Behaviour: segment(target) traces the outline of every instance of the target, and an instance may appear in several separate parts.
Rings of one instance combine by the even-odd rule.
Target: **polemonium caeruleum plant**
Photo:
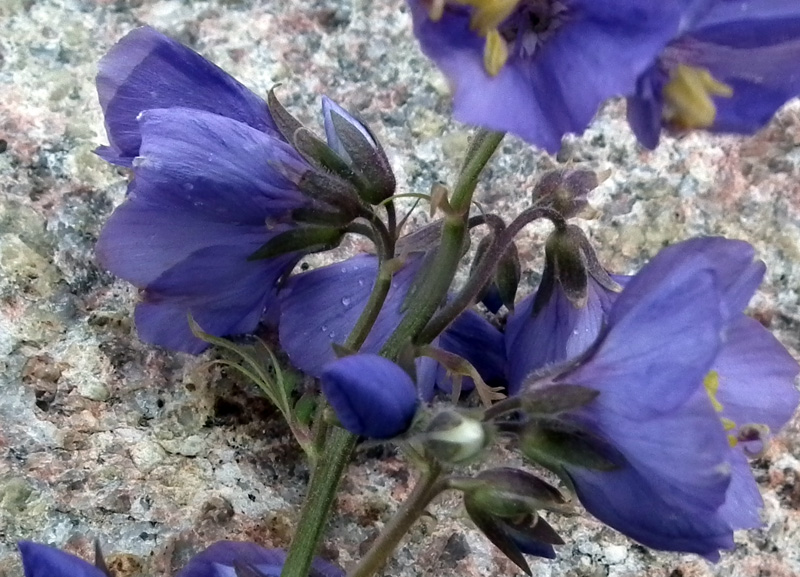
[[[548,151],[556,151],[564,134],[583,132],[602,103],[615,96],[628,98],[630,124],[644,146],[655,147],[662,129],[753,132],[798,91],[800,30],[796,8],[789,1],[684,0],[662,4],[636,0],[408,0],[421,47],[452,81],[455,116],[478,127],[453,187],[397,195],[395,177],[375,132],[354,114],[322,96],[322,138],[291,115],[272,92],[263,100],[200,55],[149,27],[132,31],[102,59],[97,82],[109,143],[96,151],[108,162],[131,169],[129,191],[106,225],[96,248],[100,264],[141,289],[134,320],[142,340],[177,351],[199,354],[211,344],[234,356],[221,359],[251,378],[279,408],[308,457],[313,473],[289,553],[248,543],[217,543],[191,560],[178,577],[339,577],[343,571],[314,558],[339,486],[358,440],[397,443],[419,474],[418,485],[348,576],[369,577],[378,573],[426,506],[443,491],[460,492],[467,515],[495,546],[530,575],[527,556],[558,556],[558,514],[575,514],[578,502],[597,519],[652,549],[695,553],[712,560],[733,547],[733,531],[760,526],[761,496],[747,464],[796,411],[798,365],[774,337],[744,312],[765,271],[747,242],[705,237],[674,243],[633,276],[612,275],[601,263],[587,235],[572,222],[601,177],[578,166],[542,174],[529,207],[518,215],[497,215],[492,206],[470,211],[476,184],[507,130]],[[101,555],[94,565],[49,547],[20,543],[26,577],[107,575]],[[523,264],[513,241],[526,225],[538,219],[551,223],[540,284],[532,295],[515,298]],[[294,270],[308,254],[332,250],[348,235],[362,235],[373,249],[304,272]],[[404,196],[424,201],[436,219],[422,229],[408,230],[396,204]],[[518,453],[531,467],[484,466],[482,457],[499,443]],[[467,273],[454,282],[473,235],[482,233]],[[545,468],[563,480],[563,490],[542,479]]]

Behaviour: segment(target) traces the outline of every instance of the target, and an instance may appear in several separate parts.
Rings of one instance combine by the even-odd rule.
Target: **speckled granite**
[[[446,85],[415,47],[403,3],[360,0],[214,0],[0,0],[0,289],[0,577],[21,576],[13,543],[23,538],[49,542],[88,556],[92,540],[99,537],[118,576],[169,575],[200,547],[220,538],[250,539],[274,547],[288,544],[309,472],[274,411],[247,385],[199,359],[169,354],[138,343],[130,322],[135,292],[95,266],[91,249],[104,220],[123,195],[126,175],[102,163],[90,151],[105,140],[93,85],[96,62],[112,43],[133,27],[147,22],[194,47],[261,93],[281,81],[280,96],[306,121],[315,121],[320,93],[360,112],[380,133],[404,190],[426,192],[434,180],[446,180],[466,145],[467,128],[450,121]],[[623,122],[620,104],[610,104],[586,136],[570,141],[556,159],[539,155],[510,138],[489,172],[491,186],[482,186],[478,200],[510,215],[525,204],[539,169],[572,163],[611,171],[611,176],[592,197],[595,218],[583,221],[610,269],[631,272],[666,243],[698,234],[723,234],[752,241],[769,268],[766,283],[752,304],[754,313],[796,354],[800,351],[800,105],[789,105],[764,132],[746,141],[697,135],[665,142],[655,154],[639,151]],[[796,420],[754,467],[765,496],[765,529],[737,535],[738,548],[714,566],[691,556],[654,554],[584,517],[552,519],[567,541],[556,561],[531,561],[537,577],[668,576],[782,577],[800,574],[800,420]],[[418,523],[385,574],[402,577],[514,575],[520,573],[464,520],[456,497],[447,494],[431,508],[432,516]],[[360,555],[413,483],[402,461],[392,450],[372,449],[360,453],[344,485],[323,555],[346,566]],[[542,261],[537,248],[546,229],[533,227],[520,243],[529,288]]]

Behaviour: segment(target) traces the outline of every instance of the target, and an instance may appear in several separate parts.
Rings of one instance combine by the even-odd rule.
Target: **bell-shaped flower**
[[[128,196],[109,219],[99,238],[95,252],[101,265],[144,291],[134,317],[141,340],[176,350],[198,354],[208,345],[192,335],[186,318],[190,313],[204,331],[217,336],[254,331],[268,303],[274,297],[277,280],[292,268],[301,255],[289,254],[266,260],[249,260],[250,256],[276,235],[294,227],[286,221],[293,210],[309,203],[296,186],[305,165],[286,143],[236,120],[197,110],[174,108],[144,111],[139,116],[141,143]]]
[[[221,541],[213,544],[192,558],[183,570],[178,573],[176,577],[280,577],[287,555],[283,549],[267,549],[250,542]],[[344,577],[344,572],[337,567],[327,562],[314,558],[308,577]]]
[[[781,106],[800,93],[800,3],[784,0],[717,0],[706,14],[686,29],[682,35],[669,44],[650,69],[638,79],[636,92],[628,100],[628,120],[640,143],[651,150],[657,146],[662,128],[677,132],[693,129],[704,129],[714,132],[752,134],[764,126]]]
[[[183,108],[212,113],[247,125],[260,132],[277,135],[276,128],[264,100],[245,87],[221,69],[189,48],[149,27],[142,27],[133,30],[115,45],[100,61],[97,79],[97,89],[110,145],[98,148],[97,153],[108,162],[129,167],[139,154],[142,137],[138,115],[145,110],[175,108]]]
[[[525,0],[408,0],[414,22],[414,30],[423,50],[442,70],[452,85],[455,117],[464,122],[514,134],[550,152],[558,151],[563,134],[583,132],[603,102],[611,97],[633,93],[637,79],[651,64],[667,43],[677,36],[682,22],[706,1],[684,0],[665,2],[642,0],[548,0],[533,2]]]
[[[403,433],[409,428],[416,412],[418,401],[416,388],[410,376],[396,364],[386,358],[373,354],[363,353],[343,357],[323,366],[320,379],[322,392],[330,404],[343,427],[354,434],[376,439],[388,439]]]
[[[96,248],[99,264],[143,290],[134,316],[141,340],[194,354],[208,346],[191,333],[186,317],[190,314],[204,331],[215,336],[252,332],[274,301],[278,280],[292,269],[302,254],[334,244],[342,237],[337,227],[347,220],[347,190],[335,192],[335,199],[316,197],[322,176],[280,134],[265,102],[213,64],[181,44],[149,28],[139,28],[124,37],[101,62],[97,83],[110,144],[97,152],[109,162],[132,167],[134,177],[124,203],[116,209],[101,234]],[[308,214],[343,216],[336,225],[298,227],[297,218]],[[275,252],[275,243],[288,249]]]
[[[605,444],[614,450],[606,453],[613,467],[590,467],[562,461],[560,472],[570,477],[581,503],[597,518],[643,544],[658,549],[693,552],[715,560],[719,550],[733,548],[732,530],[757,525],[761,501],[741,449],[764,438],[755,438],[752,431],[778,430],[797,407],[798,394],[792,383],[799,366],[770,335],[741,314],[764,272],[763,263],[753,261],[753,248],[746,243],[718,238],[698,238],[664,249],[628,283],[609,311],[607,325],[582,361],[547,379],[548,384],[575,385],[596,390],[600,394],[581,407],[558,415],[565,426],[588,433],[584,440],[598,439],[597,451],[602,454]],[[543,383],[527,385],[538,389]]]
[[[104,566],[90,563],[70,554],[49,546],[28,541],[20,541],[18,545],[22,560],[24,577],[108,577],[108,573],[104,570]]]
[[[601,332],[612,304],[619,294],[621,284],[626,282],[626,277],[615,276],[611,278],[599,265],[584,236],[576,227],[569,227],[567,232],[555,232],[548,241],[546,247],[546,262],[539,289],[519,302],[508,319],[505,334],[509,395],[515,395],[530,374],[543,368],[573,360],[589,349]]]

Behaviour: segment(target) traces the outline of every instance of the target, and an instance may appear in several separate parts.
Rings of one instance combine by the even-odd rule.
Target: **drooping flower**
[[[612,277],[600,266],[583,233],[577,227],[571,226],[564,231],[557,231],[552,234],[545,247],[546,262],[541,281],[536,292],[526,297],[516,305],[514,313],[509,316],[505,332],[506,355],[509,360],[507,369],[509,395],[517,394],[526,378],[535,371],[575,359],[591,347],[604,327],[610,308],[628,277],[616,276]]]
[[[599,440],[598,452],[613,447],[606,455],[615,467],[589,467],[563,461],[560,469],[570,477],[581,502],[595,517],[647,546],[659,549],[693,552],[711,559],[718,559],[718,550],[733,548],[733,529],[757,526],[761,500],[741,450],[748,442],[763,442],[765,438],[754,438],[753,431],[776,430],[786,422],[797,406],[798,394],[792,383],[799,366],[771,335],[741,313],[764,273],[763,263],[753,261],[753,248],[744,242],[715,238],[701,238],[677,244],[664,250],[629,282],[608,313],[608,325],[583,361],[552,378],[551,382],[586,387],[600,392],[597,398],[582,407],[558,416],[562,423]]]
[[[333,344],[343,345],[354,327],[367,301],[378,274],[378,259],[375,255],[361,254],[342,262],[292,276],[281,291],[280,342],[293,364],[305,373],[319,377],[324,365],[336,359]],[[465,311],[433,344],[462,357],[473,364],[486,382],[502,380],[504,363],[502,334],[475,311]],[[369,353],[377,353],[395,329],[405,313],[407,296],[423,263],[421,254],[415,254],[392,276],[392,284],[378,318],[360,350]],[[437,388],[446,392],[450,391],[450,381],[445,372],[433,359],[423,358],[417,360],[417,378],[420,394],[424,400],[431,400]],[[463,390],[470,390],[473,384],[471,379],[464,379],[462,385]]]
[[[332,407],[343,427],[354,434],[376,439],[388,439],[396,436],[408,429],[416,412],[418,401],[416,388],[410,376],[394,362],[375,354],[360,353],[332,361],[323,367],[320,379],[322,392]]]
[[[563,134],[583,132],[603,101],[611,97],[632,94],[637,79],[650,65],[666,44],[677,36],[684,21],[704,4],[706,0],[683,0],[668,2],[653,2],[649,0],[510,0],[499,2],[491,0],[409,0],[416,35],[425,53],[441,68],[453,86],[455,117],[462,121],[500,131],[508,131],[550,152],[558,151]]]
[[[239,122],[210,113],[178,108],[145,111],[139,115],[142,139],[128,196],[109,219],[97,243],[96,254],[101,265],[145,291],[134,315],[141,340],[176,350],[197,353],[208,345],[192,335],[186,318],[189,313],[207,333],[220,336],[254,331],[279,279],[295,265],[300,255],[290,254],[267,260],[247,260],[252,254],[276,235],[293,227],[287,220],[292,210],[307,203],[295,184],[305,166],[287,144]]]
[[[783,104],[800,93],[800,4],[785,0],[716,0],[708,12],[687,29],[681,36],[669,44],[650,69],[638,79],[636,93],[628,98],[628,120],[640,143],[651,150],[657,146],[662,128],[674,131],[705,129],[713,132],[751,134],[763,127]]]
[[[266,549],[250,542],[221,541],[213,544],[203,551],[192,558],[184,569],[176,577],[236,577],[240,576],[267,577],[279,577],[287,556],[286,552],[281,549]],[[344,577],[344,572],[336,566],[319,559],[313,559],[309,577]]]
[[[28,541],[20,541],[18,545],[22,560],[25,577],[108,577],[102,568],[53,547]]]
[[[194,354],[208,347],[191,333],[186,317],[190,314],[203,330],[215,336],[252,332],[275,298],[277,281],[292,269],[305,250],[288,250],[271,258],[253,259],[254,253],[281,235],[336,231],[320,227],[299,229],[293,217],[300,211],[322,208],[334,213],[338,208],[310,198],[305,184],[315,169],[280,135],[265,102],[220,69],[191,50],[147,27],[135,30],[120,41],[101,62],[98,89],[111,145],[98,150],[99,155],[113,163],[132,167],[134,176],[124,203],[117,208],[101,234],[97,247],[99,264],[143,290],[135,315],[138,332],[143,341]]]

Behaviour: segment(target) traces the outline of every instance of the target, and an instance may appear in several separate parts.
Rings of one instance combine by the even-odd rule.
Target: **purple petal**
[[[797,407],[800,394],[793,384],[800,369],[799,365],[773,335],[752,318],[741,315],[726,328],[724,345],[714,363],[713,369],[718,372],[720,385],[716,397],[723,407],[722,416],[731,420],[739,426],[750,424],[765,424],[775,433],[790,420]]]
[[[760,513],[763,507],[763,501],[758,487],[754,479],[748,462],[744,455],[738,450],[730,450],[731,482],[726,493],[725,502],[718,511],[718,516],[722,519],[733,529],[751,529],[763,526]]]
[[[647,546],[657,549],[697,553],[713,560],[718,558],[718,549],[732,549],[734,545],[732,531],[727,522],[712,510],[690,508],[663,492],[663,487],[652,487],[647,476],[633,468],[627,467],[619,470],[601,472],[584,469],[570,468],[569,472],[581,502],[589,512],[604,523]],[[724,486],[720,490],[724,495]]]
[[[607,290],[590,277],[587,289],[587,302],[585,307],[578,309],[567,298],[560,284],[556,285],[548,302],[537,314],[533,315],[535,293],[522,300],[508,320],[506,328],[506,353],[509,360],[508,366],[509,394],[514,395],[519,391],[526,377],[535,371],[547,366],[562,363],[576,358],[587,350],[595,341],[604,325],[609,309],[618,294]]]
[[[637,88],[635,94],[627,98],[626,103],[627,120],[639,143],[649,150],[654,150],[659,142],[662,125],[662,113],[664,105],[662,94],[663,86],[667,76],[657,67],[653,67],[642,75],[637,82]]]
[[[269,300],[276,298],[277,281],[297,263],[299,256],[289,255],[265,261],[247,261],[247,256],[256,250],[261,244],[255,243],[250,245],[214,246],[196,251],[179,264],[171,268],[149,285],[135,311],[135,318],[138,334],[143,341],[179,351],[197,354],[208,348],[208,344],[193,336],[186,320],[190,314],[204,332],[217,336],[233,335],[253,332],[257,327]]]
[[[142,111],[159,108],[183,107],[210,112],[236,120],[264,132],[276,131],[265,102],[221,69],[190,49],[149,27],[143,27],[134,30],[117,43],[101,61],[97,78],[97,88],[110,145],[99,149],[97,153],[107,161],[129,167],[134,157],[138,156],[141,139],[137,117]]]
[[[491,386],[501,386],[505,384],[505,358],[504,341],[502,333],[475,310],[467,309],[440,335],[437,346],[448,352],[458,355],[468,361],[477,371],[485,382]],[[436,386],[448,394],[452,389],[452,382],[443,367],[438,372]],[[475,386],[472,378],[462,378],[462,390],[469,391]]]
[[[609,328],[587,361],[563,378],[569,383],[586,385],[601,391],[598,403],[615,407],[625,405],[628,411],[642,418],[654,417],[674,410],[696,391],[710,369],[720,347],[722,324],[718,292],[711,271],[689,267],[672,271],[671,276],[662,276],[661,267],[652,265],[655,259],[631,280],[613,305],[609,314]]]
[[[281,295],[280,343],[294,365],[304,372],[318,377],[324,365],[336,358],[332,347],[333,343],[343,344],[355,325],[367,301],[377,276],[378,260],[374,255],[359,255],[348,260],[291,277]],[[377,352],[398,324],[404,313],[405,298],[421,263],[421,258],[412,258],[402,269],[394,274],[391,287],[381,312],[369,336],[361,348],[362,352]]]
[[[52,547],[28,541],[19,541],[18,546],[22,559],[25,577],[105,577],[104,573],[93,565],[73,555],[64,552]]]
[[[661,267],[649,265],[630,281],[611,309],[608,328],[587,360],[575,369],[557,378],[563,382],[595,388],[601,393],[594,402],[577,412],[584,425],[612,443],[640,473],[659,482],[657,489],[673,494],[688,506],[710,509],[721,505],[728,478],[724,473],[728,445],[719,420],[701,385],[720,347],[722,321],[714,276],[709,270],[699,269],[690,261],[687,267],[672,271],[671,276],[661,276]],[[660,287],[651,277],[659,274]],[[624,313],[616,314],[619,307]]]
[[[333,361],[324,366],[320,377],[322,391],[334,410],[341,424],[352,433],[370,438],[385,439],[394,437],[408,429],[414,417],[418,403],[416,389],[409,375],[397,365],[385,358],[372,354],[357,354]]]
[[[367,141],[377,146],[373,138],[369,132],[361,123],[342,107],[327,97],[323,95],[322,104],[324,127],[328,145],[343,159],[349,160],[350,158],[335,130],[332,118],[332,114],[336,114],[357,128]]]
[[[140,156],[134,164],[134,174],[139,183],[135,191],[141,199],[178,210],[204,215],[209,220],[229,223],[262,225],[269,219],[277,219],[308,203],[295,184],[309,167],[288,144],[237,121],[205,112],[180,108],[146,111],[139,116],[142,138]]]
[[[266,577],[279,577],[287,556],[286,552],[280,549],[266,549],[253,543],[245,542],[221,541],[213,544],[203,551],[192,558],[187,566],[176,577],[236,577],[233,567],[235,563],[251,566]],[[314,559],[309,577],[344,577],[344,572],[340,569],[331,564],[318,559]]]
[[[102,266],[118,276],[141,288],[145,288],[167,271],[201,250],[215,246],[225,246],[238,255],[238,260],[243,261],[260,246],[267,242],[271,236],[265,225],[244,226],[219,220],[212,220],[208,215],[183,211],[173,206],[148,201],[148,195],[152,193],[146,190],[140,195],[139,190],[145,186],[134,180],[129,198],[114,211],[100,235],[96,248],[97,259]],[[287,228],[283,226],[273,230],[271,234]],[[259,263],[249,263],[247,267],[257,267]]]
[[[714,276],[714,283],[718,288],[722,315],[725,320],[733,319],[744,309],[761,281],[765,270],[763,262],[754,260],[754,249],[749,243],[718,237],[696,237],[664,248],[627,284],[623,294],[628,294],[627,298],[618,300],[612,310],[610,322],[616,322],[617,318],[626,315],[629,308],[636,305],[648,293],[662,291],[664,286],[664,279],[687,279],[697,272],[707,271]]]

